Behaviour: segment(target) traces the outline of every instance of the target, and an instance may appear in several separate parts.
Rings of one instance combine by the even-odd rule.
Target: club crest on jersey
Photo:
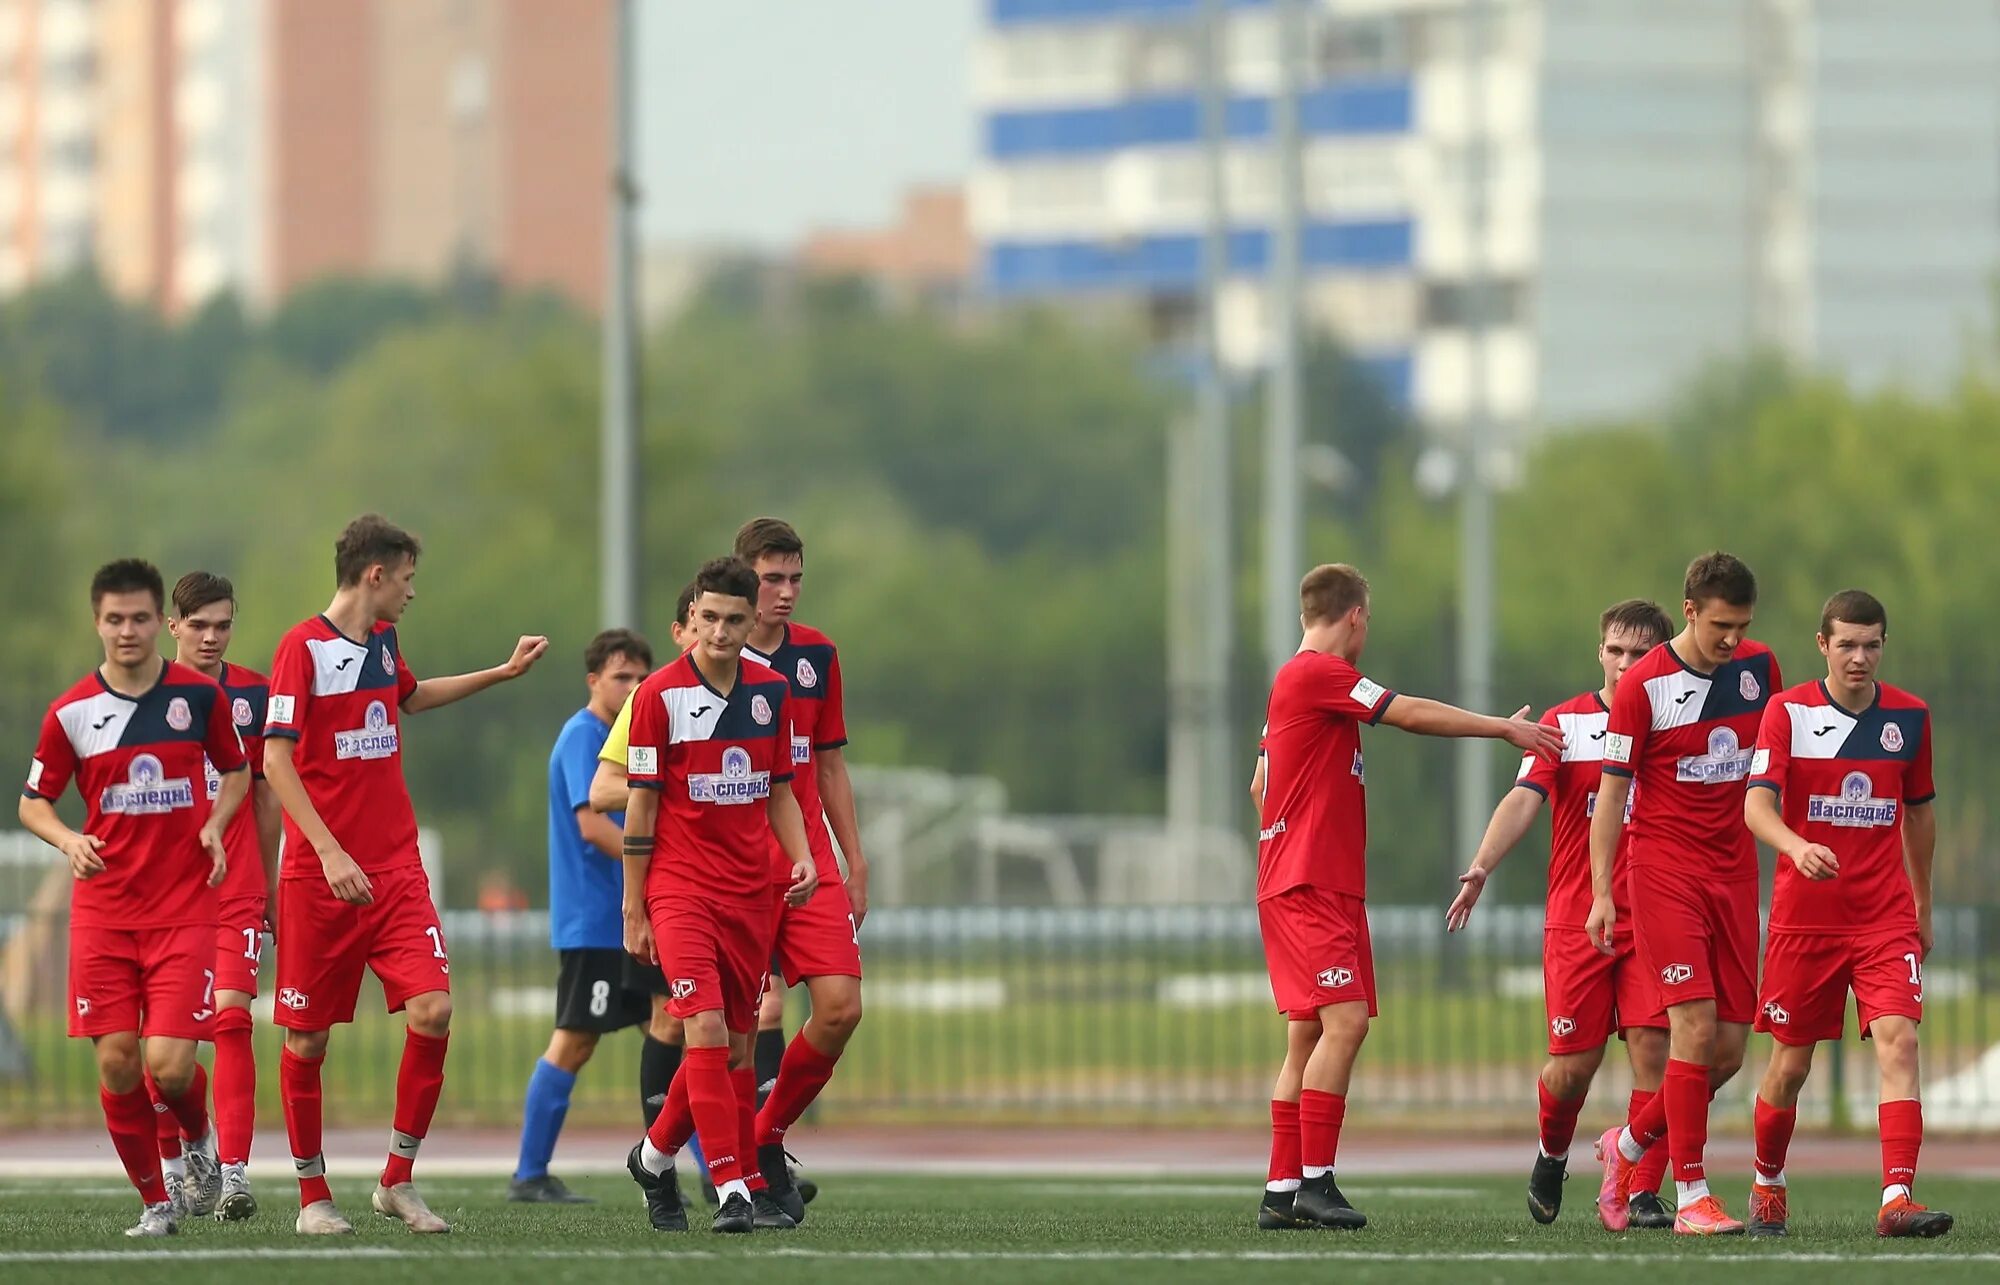
[[[1788,1025],[1790,1021],[1790,1016],[1787,1010],[1775,1001],[1765,1003],[1763,1010],[1763,1014],[1772,1025]]]
[[[399,731],[390,722],[387,707],[381,700],[369,702],[364,715],[364,728],[335,732],[336,757],[342,760],[353,759],[374,760],[396,756],[399,748]]]
[[[1661,981],[1667,985],[1676,985],[1684,983],[1692,979],[1695,973],[1691,965],[1684,964],[1671,964],[1661,970]]]
[[[1348,968],[1333,968],[1321,971],[1317,976],[1316,982],[1319,987],[1335,989],[1347,986],[1353,982],[1355,974]]]
[[[1903,735],[1898,724],[1892,721],[1885,723],[1880,734],[1880,746],[1889,753],[1896,753],[1901,751],[1905,743]]]
[[[1551,1031],[1553,1036],[1560,1038],[1573,1034],[1577,1029],[1577,1023],[1573,1018],[1565,1016],[1558,1016],[1551,1020]]]
[[[740,746],[731,746],[723,752],[720,772],[692,774],[688,778],[688,791],[691,802],[730,805],[748,804],[768,799],[770,792],[770,773],[766,771],[753,771],[751,755]]]
[[[186,731],[192,726],[192,715],[187,699],[176,696],[169,702],[165,717],[169,726],[176,731]]]
[[[232,702],[232,718],[235,725],[239,727],[246,727],[251,724],[253,717],[251,705],[247,699],[239,697]]]
[[[762,695],[758,694],[753,696],[751,704],[751,714],[754,721],[761,726],[770,724],[772,713],[768,700]]]
[[[1705,784],[1740,780],[1747,776],[1753,754],[1742,747],[1734,730],[1726,726],[1718,726],[1710,732],[1706,754],[1685,756],[1677,760],[1676,773],[1678,781]]]
[[[1898,816],[1898,803],[1896,799],[1878,798],[1873,795],[1872,780],[1865,771],[1855,770],[1843,777],[1838,796],[1809,796],[1806,821],[1844,828],[1871,828],[1896,825]]]
[[[381,662],[384,672],[392,676],[396,673],[396,661],[392,650],[386,644],[380,654]]]
[[[818,682],[818,676],[814,667],[808,659],[801,657],[797,663],[795,673],[797,682],[800,687],[809,689],[815,687]]]
[[[1761,693],[1761,688],[1754,674],[1745,669],[1739,676],[1739,691],[1744,701],[1754,701],[1758,699]]]
[[[130,815],[167,814],[179,809],[193,807],[195,802],[191,781],[187,778],[165,778],[162,761],[152,754],[140,754],[131,761],[126,782],[107,786],[100,796],[100,808],[102,812]]]

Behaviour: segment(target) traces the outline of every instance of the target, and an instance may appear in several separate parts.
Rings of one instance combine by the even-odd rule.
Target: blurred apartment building
[[[1301,98],[1304,306],[1309,325],[1339,333],[1405,406],[1447,429],[1469,406],[1471,119],[1482,121],[1486,158],[1486,409],[1505,423],[1528,428],[1634,413],[1708,359],[1769,343],[1870,385],[1895,380],[1933,387],[1957,370],[1969,337],[1991,330],[2000,247],[2000,6],[1989,0],[1670,0],[1483,0],[1482,112],[1470,113],[1467,0],[1302,0],[1309,39]],[[982,287],[991,295],[1137,312],[1164,335],[1191,325],[1204,219],[1197,0],[983,0],[987,15],[975,59],[982,151],[969,191]],[[1226,359],[1241,369],[1264,362],[1270,324],[1264,285],[1276,196],[1271,100],[1279,78],[1274,0],[1227,0],[1224,41],[1229,282],[1219,304]]]
[[[90,262],[118,292],[176,313],[226,289],[262,305],[321,275],[362,272],[436,280],[465,265],[494,273],[509,284],[552,288],[589,308],[601,301],[604,279],[613,15],[607,0],[30,0],[0,0],[0,293]]]

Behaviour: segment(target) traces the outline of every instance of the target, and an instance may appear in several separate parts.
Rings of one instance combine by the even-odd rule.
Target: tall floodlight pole
[[[1302,480],[1300,472],[1303,402],[1300,371],[1300,255],[1303,190],[1298,104],[1306,39],[1302,0],[1279,0],[1277,9],[1280,80],[1273,106],[1277,197],[1273,227],[1270,283],[1271,363],[1267,388],[1264,493],[1263,625],[1267,674],[1275,674],[1296,649],[1298,638],[1298,585],[1303,572]]]
[[[1489,157],[1484,98],[1487,5],[1481,0],[1465,0],[1462,11],[1465,30],[1464,91],[1467,165],[1465,191],[1468,396],[1460,474],[1461,520],[1458,673],[1458,692],[1462,705],[1479,712],[1492,711],[1494,607],[1493,501],[1490,488],[1492,443],[1487,393],[1486,332],[1489,306],[1486,258]],[[1459,741],[1455,832],[1457,849],[1447,862],[1454,871],[1476,851],[1490,809],[1489,742],[1475,738]]]
[[[600,515],[601,619],[604,627],[640,628],[639,557],[640,529],[639,496],[638,404],[634,286],[634,223],[638,192],[634,168],[633,53],[636,38],[632,0],[616,0],[612,32],[613,98],[613,163],[610,186],[607,268],[609,275],[602,325],[603,370],[602,381]]]

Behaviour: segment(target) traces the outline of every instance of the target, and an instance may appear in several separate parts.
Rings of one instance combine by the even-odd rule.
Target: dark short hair
[[[693,601],[699,595],[695,581],[690,581],[680,592],[676,603],[675,622],[683,627],[687,626]]]
[[[1614,629],[1633,632],[1652,639],[1655,644],[1665,641],[1672,633],[1670,621],[1665,613],[1655,602],[1635,598],[1621,601],[1606,609],[1600,617],[1600,640],[1606,638]]]
[[[139,558],[123,558],[104,564],[94,574],[91,584],[91,601],[94,612],[106,595],[146,591],[151,594],[157,611],[164,608],[165,594],[162,573],[151,563]]]
[[[1346,564],[1322,564],[1307,573],[1300,585],[1301,614],[1306,624],[1338,620],[1368,601],[1370,591],[1368,581],[1356,568]]]
[[[803,559],[804,549],[803,542],[791,525],[777,518],[759,517],[745,524],[736,535],[733,549],[735,557],[753,566],[758,559],[765,556],[799,555]]]
[[[635,631],[622,628],[601,631],[587,646],[585,652],[586,672],[592,674],[601,673],[615,657],[621,655],[640,664],[649,671],[653,668],[653,655],[647,640]]]
[[[1757,599],[1757,588],[1754,574],[1742,560],[1725,552],[1716,551],[1698,557],[1689,564],[1684,583],[1684,598],[1698,606],[1706,601],[1718,599],[1727,605],[1741,607],[1753,606]]]
[[[751,566],[739,557],[725,557],[712,560],[702,565],[693,582],[696,597],[709,592],[742,598],[754,607],[758,597],[758,578]]]
[[[355,518],[344,528],[335,544],[335,567],[338,586],[345,587],[358,584],[371,565],[394,565],[406,556],[413,562],[421,555],[421,544],[418,537],[378,514],[368,513]]]
[[[234,601],[235,594],[232,582],[228,578],[203,571],[186,573],[175,585],[171,597],[175,613],[182,620],[205,607],[221,601]]]
[[[1848,589],[1837,593],[1827,600],[1823,608],[1819,632],[1821,637],[1831,637],[1834,623],[1841,622],[1861,627],[1881,625],[1886,638],[1886,611],[1882,603],[1870,593],[1857,589]]]

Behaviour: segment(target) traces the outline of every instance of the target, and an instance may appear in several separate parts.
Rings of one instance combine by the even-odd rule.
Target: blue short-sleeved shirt
[[[558,736],[549,759],[549,874],[551,941],[555,949],[620,949],[623,945],[622,894],[622,860],[608,856],[584,839],[575,813],[588,806],[589,790],[599,754],[609,734],[610,726],[586,706],[569,719]],[[608,819],[622,829],[623,813],[611,813]]]

